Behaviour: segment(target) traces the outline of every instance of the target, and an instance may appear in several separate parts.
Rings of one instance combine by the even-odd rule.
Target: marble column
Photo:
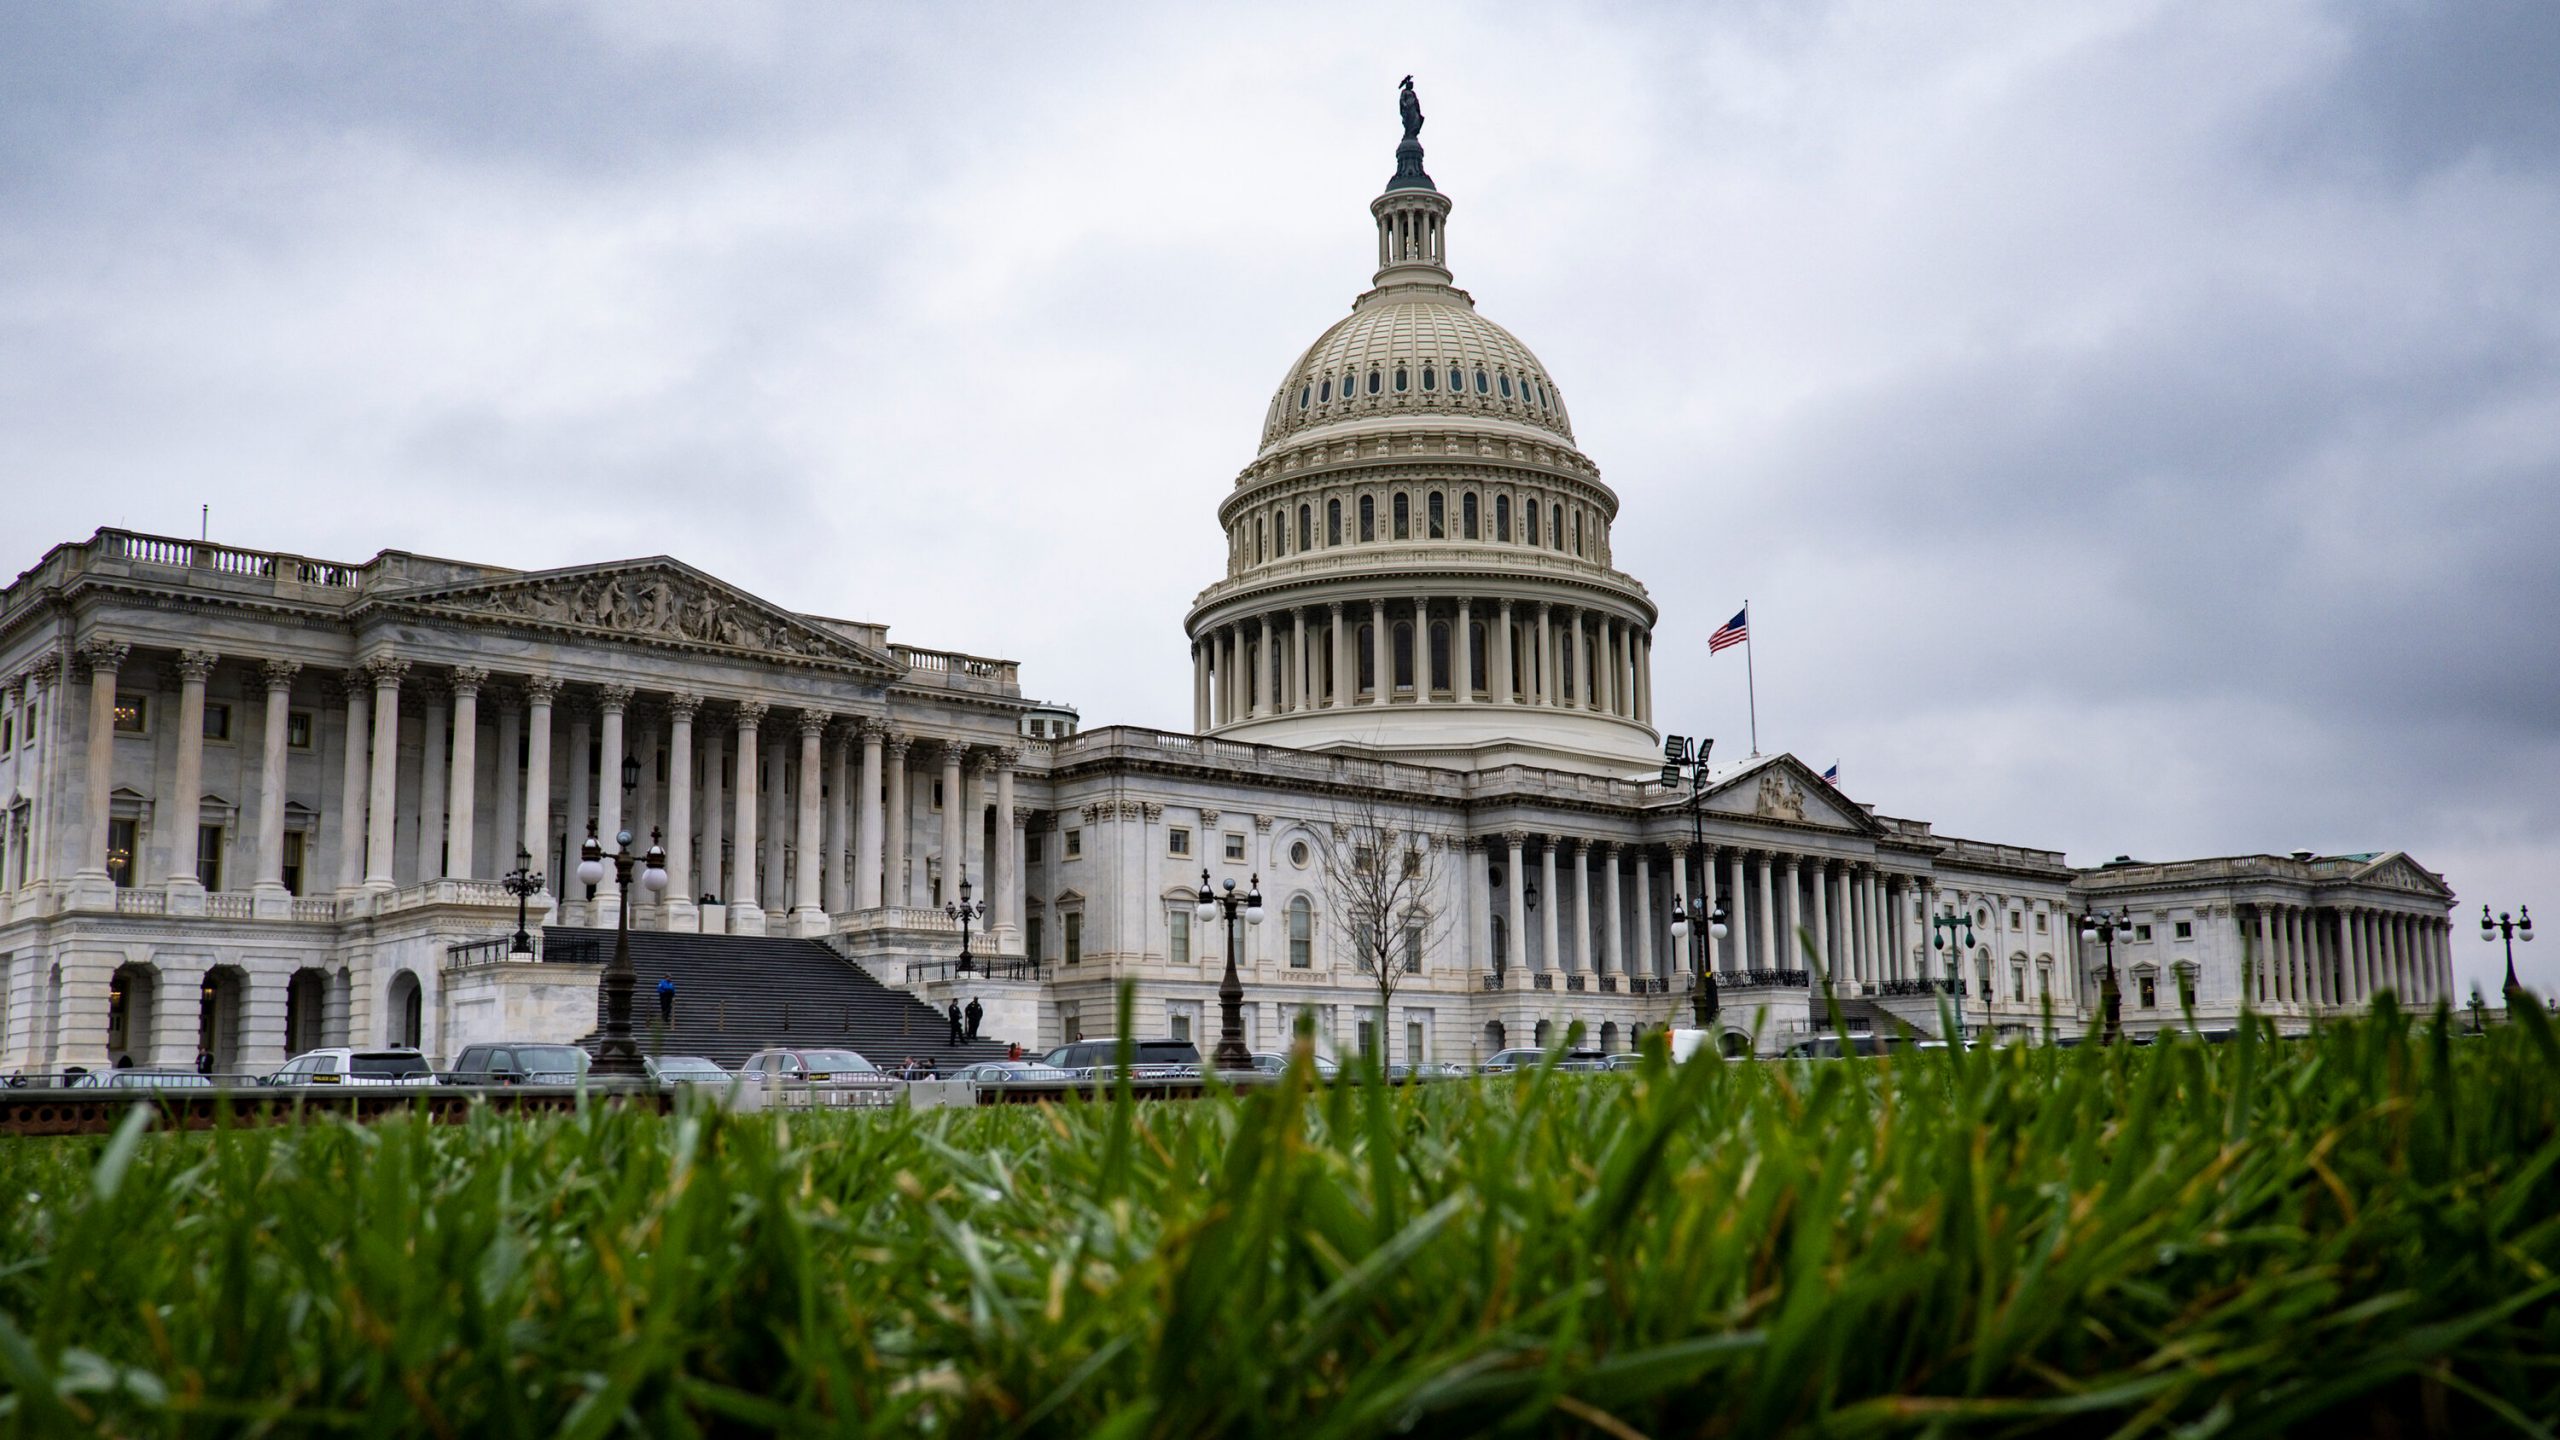
[[[759,749],[759,778],[764,790],[758,806],[763,828],[758,862],[759,904],[767,916],[767,933],[788,932],[792,899],[788,886],[790,852],[793,848],[794,817],[790,803],[793,764],[789,744],[779,742]]]
[[[476,845],[478,771],[477,744],[479,694],[489,675],[485,668],[465,665],[453,668],[450,683],[453,708],[451,754],[447,795],[448,828],[445,874],[469,880],[478,876]]]
[[[883,892],[883,750],[888,729],[879,719],[866,717],[859,722],[860,759],[856,814],[853,904],[860,911],[880,908]]]
[[[171,860],[165,883],[172,913],[201,913],[203,888],[198,874],[203,782],[203,734],[206,686],[219,657],[214,652],[190,649],[179,652],[177,666],[181,681],[174,802],[169,840]]]
[[[1549,602],[1536,602],[1536,637],[1537,645],[1536,672],[1532,680],[1532,703],[1545,708],[1556,708],[1560,703],[1560,693],[1556,676],[1553,618],[1554,605]]]
[[[1592,970],[1590,913],[1592,892],[1589,864],[1590,842],[1577,839],[1573,841],[1572,872],[1574,910],[1572,943],[1569,949],[1572,970],[1586,973]]]
[[[825,738],[826,768],[827,774],[823,850],[823,907],[830,916],[851,909],[847,872],[852,827],[851,749],[848,723],[834,723]]]
[[[599,763],[595,783],[596,830],[607,855],[618,852],[618,836],[626,829],[621,781],[625,747],[626,719],[634,688],[619,684],[600,687],[597,698]],[[616,888],[611,883],[599,888],[600,923],[613,924],[618,904]]]
[[[1654,892],[1651,852],[1649,847],[1639,846],[1635,848],[1636,860],[1635,898],[1637,935],[1635,973],[1651,977],[1658,973],[1655,948],[1656,932],[1653,904]]]
[[[701,763],[699,886],[725,908],[731,894],[727,847],[729,764],[728,743],[714,715],[704,717]]]
[[[1777,929],[1774,887],[1774,855],[1761,851],[1755,858],[1758,875],[1757,915],[1758,923],[1757,940],[1758,968],[1769,969],[1785,968],[1781,960],[1780,939]]]
[[[1490,837],[1476,836],[1467,838],[1466,847],[1470,855],[1468,907],[1470,930],[1470,960],[1489,971],[1491,967],[1491,867],[1494,862]]]
[[[963,791],[966,745],[956,740],[945,740],[940,747],[943,806],[940,851],[941,893],[946,902],[957,898],[956,885],[965,864],[965,837],[962,825],[962,814],[966,803]]]
[[[259,776],[259,804],[256,837],[256,875],[253,890],[253,909],[260,918],[281,918],[289,914],[289,893],[283,883],[285,821],[288,798],[289,730],[291,689],[301,667],[298,662],[270,660],[260,667],[265,689]]]
[[[1720,973],[1725,967],[1725,946],[1713,933],[1713,916],[1720,902],[1720,888],[1716,871],[1717,847],[1708,843],[1699,850],[1697,861],[1697,894],[1707,918],[1703,923],[1706,927],[1702,950],[1705,964],[1710,973]]]
[[[1509,831],[1504,836],[1508,858],[1505,892],[1506,910],[1506,967],[1526,973],[1528,948],[1524,901],[1526,882],[1524,845],[1526,836],[1521,831]]]
[[[126,643],[95,638],[80,648],[79,657],[87,664],[90,681],[90,705],[86,752],[84,822],[75,877],[104,900],[111,900],[102,887],[112,887],[113,877],[106,863],[111,820],[115,742],[116,690],[119,671],[131,649]],[[136,855],[126,860],[129,878],[140,858]]]
[[[417,811],[402,828],[413,830],[414,871],[406,878],[415,884],[443,878],[443,834],[449,772],[445,767],[450,690],[442,681],[429,675],[417,686],[422,715]]]
[[[1488,679],[1489,696],[1496,705],[1510,705],[1515,703],[1516,668],[1513,656],[1513,602],[1506,597],[1498,602],[1498,617],[1490,638],[1492,659]]]
[[[893,731],[884,737],[885,793],[884,904],[903,908],[914,904],[910,856],[912,779],[907,760],[913,738]]]
[[[374,689],[374,713],[365,888],[385,892],[394,888],[392,868],[397,799],[399,688],[410,662],[383,655],[367,663],[366,669]]]
[[[1194,666],[1194,733],[1203,732],[1210,728],[1209,687],[1210,668],[1207,647],[1203,641],[1193,640],[1192,655]]]
[[[1729,936],[1725,952],[1726,967],[1730,972],[1753,968],[1750,921],[1746,906],[1748,888],[1746,883],[1745,856],[1741,850],[1726,851],[1726,888]]]
[[[1293,636],[1290,652],[1288,710],[1293,713],[1312,708],[1310,698],[1307,619],[1303,606],[1293,605],[1291,609]],[[1009,807],[999,809],[999,816],[1009,813]]]
[[[562,706],[568,717],[565,741],[566,800],[564,861],[561,866],[564,898],[574,896],[582,910],[574,913],[578,924],[590,920],[584,909],[592,899],[570,874],[585,838],[601,828],[594,823],[592,776],[594,704],[591,697],[573,696]]]
[[[59,709],[63,693],[62,658],[58,653],[42,653],[35,658],[28,672],[29,695],[35,722],[34,744],[29,759],[29,769],[21,779],[32,778],[41,793],[55,790],[60,772],[61,720]],[[31,807],[28,841],[32,851],[24,879],[30,882],[52,879],[60,874],[61,857],[56,853],[56,821],[54,805],[40,804]],[[16,1007],[11,1013],[33,1016],[34,1006]]]
[[[759,885],[758,812],[761,767],[759,728],[768,708],[764,701],[740,701],[735,708],[732,822],[731,888],[726,898],[729,933],[761,936],[766,930]]]
[[[559,678],[536,675],[525,680],[525,750],[521,848],[530,855],[529,866],[547,877],[547,893],[555,896],[565,894],[569,878],[556,873],[550,854],[549,814],[552,779],[553,706],[564,683]]]
[[[1603,939],[1602,962],[1606,973],[1623,976],[1627,973],[1623,932],[1625,925],[1618,847],[1613,841],[1595,841],[1602,867],[1602,929]]]
[[[1385,600],[1380,599],[1371,601],[1372,625],[1372,643],[1371,650],[1374,679],[1372,704],[1382,706],[1389,703],[1394,688]]]
[[[1562,906],[1559,891],[1556,858],[1557,843],[1553,836],[1541,840],[1540,890],[1544,898],[1541,933],[1543,943],[1542,968],[1551,971],[1565,969],[1561,955],[1561,937],[1559,917]]]
[[[1266,613],[1259,617],[1259,647],[1252,670],[1250,702],[1253,716],[1263,717],[1278,713],[1277,698],[1274,690],[1275,654],[1274,626],[1270,615]]]
[[[522,803],[524,726],[521,688],[512,682],[498,686],[493,692],[497,708],[494,801],[491,867],[502,875],[518,866],[517,848],[523,841],[523,812]],[[529,857],[524,863],[528,869],[533,868]]]
[[[1454,700],[1461,704],[1473,704],[1474,648],[1472,634],[1471,598],[1461,597],[1457,602],[1457,613],[1452,646],[1452,687]]]
[[[823,905],[823,840],[822,791],[823,745],[828,716],[805,708],[798,715],[799,746],[795,846],[797,854],[792,876],[792,926],[799,935],[810,936],[825,933],[828,917]]]
[[[1816,967],[1824,974],[1837,976],[1854,984],[1862,979],[1851,956],[1846,953],[1846,947],[1835,949],[1831,934],[1831,909],[1829,892],[1833,882],[1833,874],[1828,861],[1812,861],[1810,877],[1812,908],[1810,926]],[[1848,917],[1844,910],[1842,929],[1846,934]]]
[[[997,926],[1019,933],[1023,916],[1020,856],[1017,842],[1021,821],[1016,819],[1015,778],[1019,750],[1005,746],[994,751],[997,854],[992,867],[995,892],[994,916]]]
[[[1592,709],[1591,667],[1587,662],[1585,634],[1582,611],[1574,607],[1565,607],[1562,631],[1563,649],[1562,668],[1568,682],[1571,708],[1587,711]]]
[[[702,701],[697,693],[681,691],[669,695],[667,704],[669,720],[665,850],[668,882],[663,901],[668,929],[683,931],[695,929],[700,921],[693,886],[694,821],[693,726]]]

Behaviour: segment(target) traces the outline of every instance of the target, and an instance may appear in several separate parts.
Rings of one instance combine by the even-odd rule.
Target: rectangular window
[[[1170,1038],[1180,1042],[1188,1042],[1192,1039],[1191,1026],[1191,1017],[1186,1013],[1177,1011],[1170,1014],[1168,1018]]]
[[[1422,966],[1423,930],[1420,925],[1407,925],[1404,934],[1405,969],[1408,974],[1420,973]]]
[[[1363,542],[1373,541],[1375,537],[1375,518],[1373,497],[1362,495],[1358,501],[1358,539]]]
[[[2180,1004],[2183,1009],[2192,1010],[2196,1003],[2195,971],[2191,968],[2180,967],[2176,973]]]
[[[210,893],[222,889],[222,856],[225,831],[221,825],[199,825],[197,877],[203,888]]]
[[[1406,1050],[1406,1057],[1409,1063],[1420,1063],[1428,1058],[1424,1053],[1424,1028],[1419,1021],[1408,1021],[1405,1028]]]
[[[2182,920],[2174,923],[2174,937],[2179,940],[2192,940],[2192,922]]]
[[[1176,857],[1188,857],[1191,853],[1191,831],[1186,827],[1171,827],[1168,831],[1168,846],[1169,854]]]
[[[315,722],[313,712],[305,711],[289,711],[286,726],[286,741],[288,749],[307,752],[314,748]]]
[[[2037,989],[2039,1002],[2048,1002],[2051,997],[2051,973],[2049,968],[2039,967],[2037,974]]]
[[[40,707],[31,701],[25,708],[20,743],[21,747],[33,747],[40,730]]]
[[[1060,1005],[1061,1041],[1066,1044],[1078,1043],[1085,1038],[1081,1024],[1080,1005],[1070,1002]]]
[[[0,714],[0,753],[15,748],[16,715],[14,710]]]
[[[2034,928],[2039,934],[2048,931],[2048,915],[2040,910],[2034,917],[2035,923]]]
[[[1339,499],[1333,499],[1327,501],[1327,545],[1338,546],[1343,542],[1341,506]]]
[[[232,737],[232,707],[226,702],[207,702],[203,713],[202,734],[204,739],[227,743]]]
[[[1224,837],[1224,858],[1231,862],[1243,862],[1246,858],[1245,838],[1241,832],[1227,832]]]
[[[307,836],[301,832],[289,831],[283,836],[282,882],[289,893],[298,896],[303,895],[303,875]]]
[[[1063,959],[1065,964],[1072,965],[1081,964],[1081,912],[1071,911],[1063,916]]]
[[[1190,927],[1193,916],[1189,905],[1177,905],[1169,912],[1169,939],[1168,962],[1177,965],[1187,965],[1192,961]]]
[[[147,734],[149,712],[149,697],[138,693],[120,692],[115,697],[113,728],[119,734]]]
[[[1475,493],[1470,492],[1463,496],[1461,502],[1461,531],[1463,539],[1474,540],[1479,539],[1479,500]]]
[[[944,807],[944,786],[941,780],[937,779],[932,782],[930,809],[934,811],[941,811]]]
[[[2023,1003],[2025,999],[2025,965],[2012,965],[2013,989],[2013,1002]]]
[[[1026,942],[1026,953],[1035,965],[1045,959],[1043,944],[1044,940],[1044,927],[1043,916],[1033,915],[1026,918],[1025,926]]]
[[[1026,863],[1031,864],[1044,863],[1045,833],[1035,830],[1027,833],[1025,846]]]
[[[1306,969],[1312,967],[1312,910],[1303,896],[1292,901],[1287,912],[1288,934],[1288,962],[1291,968]]]
[[[2157,1001],[2155,976],[2147,973],[2137,976],[2137,997],[2139,1007],[2143,1009],[2156,1008]]]
[[[2147,942],[2152,940],[2152,927],[2147,924],[2139,924],[2134,927],[2134,939],[2138,942]]]
[[[2020,912],[2012,911],[2009,915],[2009,921],[2008,928],[2013,931],[2022,930],[2021,916]]]
[[[1428,496],[1428,538],[1437,539],[1445,538],[1445,502],[1442,494],[1435,491]]]
[[[1405,494],[1399,493],[1392,497],[1392,505],[1393,539],[1403,540],[1409,538],[1410,520],[1409,498]]]
[[[1357,1022],[1357,1040],[1359,1053],[1364,1058],[1375,1058],[1377,1022],[1369,1015],[1364,1013]]]
[[[1064,832],[1064,858],[1069,859],[1081,858],[1081,833],[1079,829],[1069,829]]]
[[[130,819],[111,819],[109,823],[107,865],[115,884],[120,887],[129,887],[133,884],[136,865],[137,822]]]

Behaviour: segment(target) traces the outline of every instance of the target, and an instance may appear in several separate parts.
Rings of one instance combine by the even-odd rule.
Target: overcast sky
[[[2477,908],[2560,902],[2560,9],[2548,4],[1470,5],[727,7],[692,4],[59,6],[0,7],[0,575],[104,524],[218,540],[350,560],[393,547],[532,568],[668,552],[791,608],[888,622],[902,641],[1021,659],[1027,691],[1079,705],[1087,724],[1189,725],[1184,606],[1222,562],[1213,508],[1252,453],[1271,388],[1367,281],[1375,245],[1365,206],[1393,170],[1396,80],[1416,74],[1459,283],[1541,355],[1570,398],[1581,442],[1623,499],[1615,553],[1661,604],[1656,711],[1666,726],[1748,750],[1741,652],[1705,657],[1707,632],[1752,600],[1762,746],[1841,766],[1851,795],[1954,833],[2107,858],[2406,848],[2456,886],[2458,975],[2496,981]],[[2560,981],[2559,935],[2525,950],[2536,983]]]

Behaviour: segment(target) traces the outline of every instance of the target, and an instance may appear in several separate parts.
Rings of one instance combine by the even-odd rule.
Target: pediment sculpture
[[[852,646],[830,639],[730,592],[686,575],[662,569],[555,578],[451,595],[420,597],[422,603],[543,623],[599,629],[615,633],[739,649],[841,659],[860,653]]]
[[[1792,778],[1774,774],[1762,776],[1758,789],[1755,808],[1756,815],[1805,821],[1805,801],[1802,789]]]

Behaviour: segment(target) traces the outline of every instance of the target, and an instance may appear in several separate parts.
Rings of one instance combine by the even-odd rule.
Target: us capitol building
[[[1218,510],[1228,564],[1187,613],[1193,729],[1078,728],[1073,709],[1027,699],[1015,663],[904,644],[881,623],[793,613],[665,556],[532,572],[391,550],[349,563],[111,530],[56,547],[0,594],[0,1074],[133,1062],[265,1071],[318,1044],[413,1044],[444,1058],[480,1038],[578,1039],[594,1027],[598,964],[508,957],[519,858],[559,889],[588,830],[666,833],[670,886],[634,904],[634,928],[810,939],[931,1002],[980,998],[990,1035],[1036,1048],[1112,1028],[1117,982],[1134,980],[1139,1033],[1215,1039],[1225,927],[1194,922],[1201,875],[1261,886],[1266,921],[1241,928],[1248,1042],[1270,1049],[1307,1013],[1328,1047],[1384,1044],[1394,1059],[1457,1059],[1558,1036],[1575,1021],[1604,1049],[1688,1016],[1699,963],[1716,972],[1724,1044],[1772,1050],[1820,1019],[1826,982],[1854,1026],[1939,1028],[1946,1005],[1970,1034],[2076,1032],[2095,1023],[2104,954],[2077,937],[2084,912],[2123,917],[2113,950],[2127,1031],[2229,1024],[2244,1006],[2296,1029],[2390,991],[2421,1007],[2452,999],[2448,886],[2404,853],[2259,855],[2074,869],[2058,851],[1950,836],[1854,802],[1786,753],[1716,764],[1702,793],[1664,786],[1652,698],[1653,600],[1612,558],[1618,499],[1579,444],[1558,378],[1452,281],[1448,199],[1425,172],[1410,92],[1395,178],[1371,204],[1379,264],[1368,289],[1290,365]],[[1346,845],[1393,848],[1422,882],[1392,1000],[1343,941],[1325,857]],[[955,974],[961,933],[944,908],[964,874],[987,907],[972,974]],[[533,897],[535,923],[613,925],[615,894]],[[1728,935],[1672,935],[1674,897],[1725,906]]]

